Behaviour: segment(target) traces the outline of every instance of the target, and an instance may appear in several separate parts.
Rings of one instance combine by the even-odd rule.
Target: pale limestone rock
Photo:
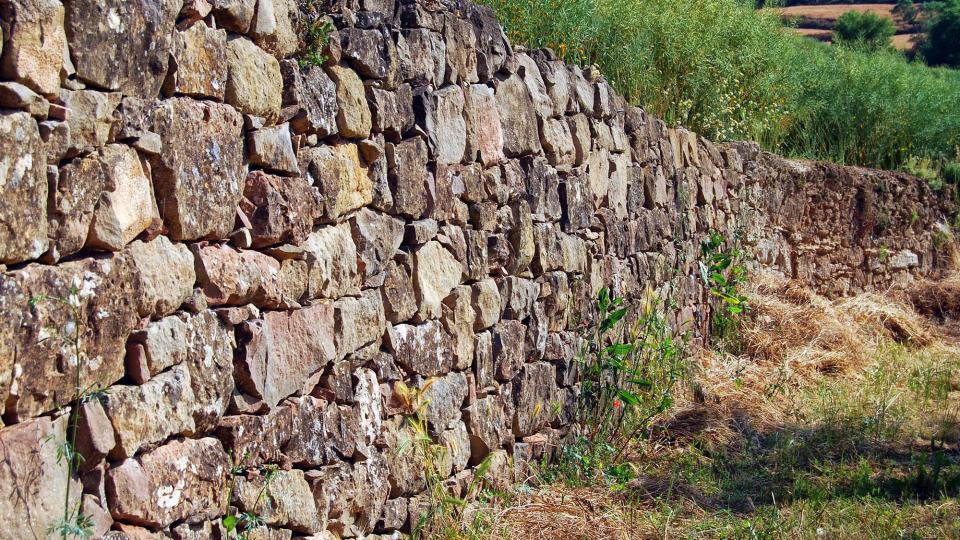
[[[499,321],[502,313],[501,297],[495,281],[489,278],[477,282],[472,285],[472,305],[476,312],[474,328],[477,332],[491,327]]]
[[[353,70],[340,66],[334,66],[329,69],[328,73],[336,84],[337,88],[336,92],[338,108],[337,121],[339,132],[344,138],[365,138],[370,135],[372,127],[372,116],[365,95],[364,87],[361,80]]]
[[[196,279],[193,256],[185,245],[172,243],[166,236],[160,236],[150,242],[135,241],[128,246],[127,251],[135,266],[139,275],[142,291],[138,301],[138,310],[141,317],[161,317],[169,314],[176,310],[191,296]]]
[[[227,56],[228,76],[225,95],[226,102],[244,113],[271,119],[279,117],[282,104],[283,81],[278,60],[252,42],[242,37],[235,37],[227,41]]]
[[[73,254],[83,248],[88,237],[94,210],[106,183],[106,173],[100,157],[94,154],[75,159],[61,167],[54,188],[50,194],[50,211],[48,216],[50,244],[50,249],[47,255],[53,262]]]
[[[249,157],[251,165],[261,167],[268,170],[297,176],[300,172],[290,133],[289,124],[282,124],[277,126],[267,127],[249,133],[248,137]]]
[[[343,223],[339,225],[323,227],[310,235],[302,245],[303,249],[307,252],[310,265],[309,277],[311,297],[336,299],[358,289],[360,282],[360,276],[357,265],[357,252],[352,237],[349,223]]]
[[[386,324],[382,299],[379,292],[374,290],[368,290],[363,292],[360,298],[342,298],[334,303],[335,317],[335,342],[338,360],[344,358],[349,354],[355,352],[365,345],[379,340],[385,332]]]
[[[27,112],[0,115],[0,191],[3,195],[0,199],[0,263],[14,263],[38,258],[46,251],[48,229],[46,205],[38,201],[46,201],[48,190],[45,168],[46,160],[36,123]]]
[[[324,217],[330,221],[335,221],[355,210],[370,204],[373,200],[373,186],[367,167],[360,158],[358,147],[354,144],[340,144],[307,149],[301,152],[300,165],[309,181],[318,188],[323,199]]]
[[[316,533],[322,528],[312,491],[301,470],[276,471],[267,488],[263,476],[255,476],[249,479],[243,476],[237,477],[232,503],[242,510],[257,514],[262,517],[267,525],[286,528],[302,533]]]
[[[207,97],[222,101],[225,94],[228,74],[227,53],[227,33],[222,29],[213,29],[201,22],[192,25],[186,30],[177,32],[174,36],[171,60],[171,71],[163,88],[167,95],[181,94],[199,97]]]
[[[261,308],[276,308],[284,304],[280,276],[281,263],[275,259],[255,251],[237,250],[225,245],[210,245],[194,249],[198,284],[202,289],[207,302],[210,306],[254,304]]]
[[[136,151],[126,145],[109,145],[102,150],[102,159],[106,174],[106,185],[94,213],[87,242],[88,246],[109,251],[118,251],[122,249],[142,232],[160,220],[150,179]]]
[[[298,0],[259,0],[250,30],[250,34],[255,42],[262,48],[279,59],[291,56],[298,51],[300,38],[305,34],[305,27]]]
[[[121,94],[116,92],[108,93],[90,90],[61,90],[60,99],[70,112],[66,120],[70,130],[70,153],[73,155],[100,150],[108,141],[115,119],[114,114],[121,100]]]
[[[414,255],[414,282],[419,304],[418,314],[421,320],[435,319],[441,315],[441,306],[443,301],[454,287],[461,282],[463,271],[463,265],[447,250],[438,242],[432,240],[419,249]]]
[[[55,0],[7,0],[0,8],[2,19],[3,38],[5,42],[0,59],[0,75],[7,79],[15,80],[48,97],[56,97],[60,87],[60,73],[67,44],[64,28],[65,11],[62,4]]]

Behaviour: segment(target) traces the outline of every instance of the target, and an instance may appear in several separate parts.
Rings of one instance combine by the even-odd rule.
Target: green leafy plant
[[[263,477],[263,484],[254,502],[253,507],[242,512],[230,505],[228,513],[223,519],[222,523],[228,534],[236,540],[248,540],[252,531],[266,525],[266,521],[262,515],[258,513],[258,509],[263,501],[270,497],[270,486],[280,469],[277,464],[268,463],[256,468],[256,473]],[[236,488],[236,478],[249,472],[249,468],[240,464],[236,464],[231,469],[230,485],[228,489],[227,500],[231,501]],[[244,461],[246,456],[239,461]]]
[[[848,11],[840,16],[836,21],[833,32],[834,42],[839,45],[874,50],[889,48],[896,30],[893,19],[870,12]]]
[[[622,298],[611,295],[608,289],[600,289],[596,299],[597,323],[582,330],[583,345],[575,359],[579,371],[581,388],[577,418],[583,429],[565,442],[551,475],[558,474],[572,484],[590,484],[598,481],[614,487],[622,487],[633,478],[633,468],[629,461],[630,451],[636,441],[646,435],[653,419],[671,407],[675,388],[685,372],[684,337],[677,337],[667,318],[670,303],[662,301],[652,289],[648,288],[638,309],[632,313],[632,323],[627,326],[625,322],[631,311]]]
[[[711,295],[719,302],[712,311],[712,329],[715,340],[723,340],[729,345],[734,339],[739,317],[751,309],[741,290],[747,279],[747,270],[743,264],[745,255],[739,248],[726,248],[727,241],[718,231],[712,230],[701,248],[702,259],[699,264],[701,276]]]
[[[298,62],[301,69],[322,66],[327,60],[324,51],[329,43],[329,36],[333,29],[332,24],[324,15],[317,0],[308,0],[302,9],[306,20],[306,30],[303,40],[303,48]]]
[[[48,534],[58,536],[63,540],[70,538],[89,538],[93,533],[93,524],[90,518],[83,514],[79,501],[75,506],[71,504],[71,485],[77,476],[83,457],[77,450],[77,441],[81,406],[89,401],[101,399],[106,391],[92,385],[83,387],[83,369],[87,359],[82,343],[87,333],[84,316],[84,301],[94,294],[94,288],[76,277],[71,284],[66,297],[39,295],[29,299],[29,309],[35,311],[43,304],[52,304],[66,315],[66,323],[61,326],[44,326],[41,332],[41,341],[56,341],[62,350],[69,351],[66,365],[73,365],[73,393],[68,404],[60,408],[61,414],[69,410],[66,437],[61,442],[50,436],[46,443],[56,444],[56,459],[58,464],[66,464],[66,487],[64,493],[64,505],[62,517],[48,527]]]
[[[447,449],[442,445],[437,443],[431,435],[425,413],[425,409],[429,402],[426,393],[436,380],[431,379],[419,387],[412,387],[401,381],[394,384],[394,394],[398,399],[405,414],[405,422],[410,429],[411,437],[398,448],[401,453],[411,453],[423,462],[428,506],[412,526],[411,537],[415,540],[419,538],[442,538],[446,539],[481,538],[488,525],[480,512],[468,517],[465,511],[469,501],[482,495],[486,475],[492,463],[489,456],[478,465],[464,497],[453,496],[440,471],[441,463],[448,458]]]
[[[926,38],[921,47],[921,52],[928,63],[932,65],[941,65],[955,68],[960,67],[960,39],[956,36],[960,36],[960,1],[950,0],[943,3],[941,9],[936,12],[926,30]]]

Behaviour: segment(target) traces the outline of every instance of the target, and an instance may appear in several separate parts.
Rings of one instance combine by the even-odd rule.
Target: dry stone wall
[[[742,242],[761,265],[780,270],[832,295],[883,288],[942,268],[952,207],[920,181],[902,175],[783,160],[745,144],[719,146],[681,129],[673,129],[624,102],[596,72],[566,65],[547,52],[512,48],[490,11],[459,0],[347,0],[328,3],[266,0],[0,0],[0,334],[0,539],[42,538],[62,514],[65,499],[92,519],[96,536],[115,538],[223,538],[227,506],[264,515],[258,539],[360,537],[408,530],[424,509],[424,464],[405,451],[412,436],[394,383],[426,388],[428,430],[448,450],[440,468],[454,494],[463,492],[481,461],[490,459],[487,481],[502,487],[523,476],[524,463],[539,457],[569,423],[576,400],[574,321],[590,323],[593,292],[605,285],[632,299],[649,285],[676,301],[676,326],[704,339],[711,307],[698,271],[699,246],[711,228]],[[69,430],[65,409],[75,397],[78,365],[81,389],[105,390],[81,405],[76,444],[84,458],[73,478],[55,452]],[[309,9],[321,7],[333,25],[325,66],[300,66]],[[259,466],[277,465],[265,502]],[[80,335],[81,355],[63,343],[63,335]]]

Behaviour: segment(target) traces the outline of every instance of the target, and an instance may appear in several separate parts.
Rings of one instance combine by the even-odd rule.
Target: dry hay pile
[[[745,291],[752,311],[742,322],[735,347],[741,352],[735,355],[704,349],[697,356],[698,371],[694,383],[702,395],[699,403],[689,403],[679,408],[664,424],[666,431],[704,433],[715,439],[725,439],[737,425],[745,422],[758,429],[780,426],[796,405],[791,398],[801,389],[813,387],[826,377],[841,377],[856,374],[867,362],[871,353],[882,341],[891,340],[913,346],[927,346],[934,340],[930,324],[914,310],[903,294],[884,295],[869,293],[833,302],[813,292],[801,283],[770,274],[754,275],[749,291]],[[698,430],[690,426],[695,420],[708,425]]]

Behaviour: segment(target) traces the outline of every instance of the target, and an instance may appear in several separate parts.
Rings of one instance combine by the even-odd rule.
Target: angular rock
[[[3,428],[0,432],[0,482],[8,496],[0,498],[0,515],[4,516],[4,534],[6,538],[46,538],[48,529],[55,526],[63,514],[65,492],[69,489],[71,494],[69,503],[72,507],[80,502],[80,485],[68,475],[66,460],[57,459],[57,448],[66,438],[68,417],[62,416],[56,419],[48,417],[39,418]]]
[[[105,188],[101,195],[94,213],[87,242],[88,246],[109,251],[118,251],[122,249],[142,232],[160,220],[150,179],[136,151],[126,145],[109,145],[102,150],[102,160],[106,175]]]
[[[463,271],[462,263],[438,242],[432,240],[419,249],[413,256],[414,284],[419,304],[418,315],[421,320],[435,319],[441,315],[441,304],[453,288],[461,282]]]
[[[211,245],[194,248],[198,284],[202,289],[207,302],[211,306],[253,304],[261,308],[271,309],[280,307],[284,301],[280,279],[280,262],[273,258],[255,251],[237,250],[225,245]]]
[[[363,292],[360,298],[342,298],[334,303],[335,331],[335,344],[338,359],[343,358],[364,346],[380,339],[386,330],[386,323],[382,300],[378,291],[368,290]]]
[[[336,226],[328,226],[320,229],[311,234],[301,246],[308,253],[310,297],[336,299],[356,291],[360,283],[360,276],[357,265],[357,254],[349,223],[343,223]]]
[[[193,256],[185,245],[172,243],[163,235],[149,242],[135,241],[128,247],[127,252],[138,272],[142,289],[138,301],[138,311],[141,317],[161,317],[169,314],[176,310],[191,296],[196,278]]]
[[[444,332],[441,324],[437,321],[429,321],[420,325],[397,324],[388,329],[385,345],[393,354],[398,364],[409,372],[428,377],[444,375],[450,371],[454,363],[453,355],[448,336]]]
[[[281,67],[284,83],[283,107],[296,107],[296,112],[289,122],[295,132],[315,134],[321,137],[326,137],[337,133],[337,113],[338,109],[335,83],[330,78],[320,67],[312,67],[303,72],[296,60],[283,60]]]
[[[497,103],[493,89],[485,85],[470,85],[465,92],[465,111],[467,130],[467,146],[466,151],[468,160],[475,160],[479,154],[479,161],[486,167],[498,164],[503,160],[504,136]]]
[[[500,381],[508,381],[513,379],[523,366],[524,358],[524,350],[523,346],[526,328],[519,320],[504,320],[493,327],[493,351],[494,373],[495,378]]]
[[[364,208],[359,211],[351,222],[351,228],[357,249],[359,262],[358,270],[362,273],[365,279],[365,285],[371,287],[378,287],[382,285],[387,265],[399,248],[403,240],[403,222],[388,215]]]
[[[302,533],[318,532],[321,528],[321,524],[311,488],[304,478],[303,470],[280,470],[273,473],[268,483],[262,474],[249,479],[243,476],[236,477],[236,484],[232,501],[239,509],[261,516],[267,525],[283,527]]]
[[[420,28],[404,29],[401,49],[402,77],[415,87],[433,84],[438,86],[442,84],[446,68],[446,44],[440,35],[427,29]]]
[[[76,445],[76,450],[84,458],[80,468],[86,470],[93,468],[114,448],[116,443],[114,431],[101,403],[95,399],[81,405],[78,421]]]
[[[516,407],[513,423],[513,431],[515,436],[520,437],[534,434],[541,429],[548,426],[554,413],[552,405],[556,398],[557,393],[556,382],[556,370],[554,366],[546,363],[540,362],[524,366],[522,373],[514,382],[514,396]]]
[[[415,315],[417,310],[417,305],[412,276],[409,264],[397,261],[389,261],[386,266],[383,284],[381,290],[383,295],[386,318],[392,323],[396,324],[407,321]]]
[[[394,92],[371,87],[368,91],[368,95],[372,117],[372,131],[383,134],[391,141],[399,141],[414,125],[413,94],[409,84],[401,84]]]
[[[305,381],[335,357],[334,334],[334,314],[333,305],[329,303],[319,303],[309,307],[292,311],[270,312],[264,313],[263,320],[245,322],[241,327],[249,337],[242,354],[241,373],[238,377],[238,386],[248,393],[264,400],[272,408],[283,399],[303,390]]]
[[[10,315],[0,320],[0,397],[6,405],[5,418],[24,419],[44,413],[71,401],[75,391],[75,372],[77,361],[72,354],[60,352],[62,347],[68,347],[62,339],[75,333],[71,311],[52,301],[40,301],[31,309],[31,298],[65,298],[78,305],[81,317],[79,328],[85,332],[81,374],[81,387],[103,389],[122,377],[126,338],[139,321],[135,300],[139,295],[139,286],[131,260],[122,256],[107,256],[102,258],[77,260],[55,266],[29,265],[19,270],[5,273],[0,280],[0,312]]]
[[[239,37],[235,37],[227,41],[227,58],[228,76],[225,94],[225,101],[244,113],[269,119],[275,119],[279,116],[282,105],[283,81],[279,61],[249,40]]]
[[[489,328],[495,324],[500,320],[502,309],[500,292],[494,280],[490,279],[485,279],[472,284],[472,303],[476,313],[475,319],[474,330],[479,331]]]
[[[475,336],[473,332],[476,315],[472,305],[472,290],[470,286],[462,285],[454,289],[444,302],[441,321],[446,331],[451,337],[451,344],[455,359],[455,369],[462,370],[469,369],[474,359],[474,348]]]
[[[477,401],[464,409],[466,426],[470,436],[470,464],[475,465],[480,463],[491,453],[502,447],[504,441],[512,438],[510,422],[512,417],[510,407],[502,396],[488,396]]]
[[[259,0],[257,6],[252,25],[249,32],[256,44],[279,59],[283,59],[296,53],[300,45],[301,36],[306,34],[304,16],[297,0]]]
[[[248,137],[250,165],[262,167],[268,170],[297,176],[300,172],[288,124],[282,124],[277,126],[267,127],[251,132]]]
[[[45,166],[46,160],[36,123],[27,112],[0,115],[0,185],[4,196],[0,198],[0,263],[15,263],[40,257],[47,249],[48,224],[45,204],[38,202],[47,200],[48,189]]]
[[[4,45],[0,59],[0,76],[6,79],[20,82],[39,93],[49,97],[56,97],[60,87],[60,73],[67,44],[64,28],[65,11],[63,5],[55,0],[9,0],[0,7]]]
[[[294,409],[287,406],[280,406],[266,415],[256,416],[247,414],[223,417],[216,429],[216,437],[221,440],[228,452],[232,453],[237,465],[256,467],[269,462],[279,462],[282,458],[281,452],[291,438],[297,434],[315,433],[315,428],[294,431]]]
[[[428,185],[432,180],[427,166],[428,156],[427,144],[422,138],[416,137],[395,145],[387,144],[387,152],[389,171],[390,187],[394,204],[392,212],[416,219],[424,217],[428,207]]]
[[[218,26],[240,34],[246,34],[250,28],[255,12],[256,4],[256,0],[211,0],[213,14]]]
[[[339,32],[343,56],[358,73],[365,78],[384,81],[388,87],[394,86],[400,70],[398,52],[387,28],[373,29],[345,28]]]
[[[463,160],[467,146],[467,131],[464,110],[465,103],[463,91],[458,86],[447,86],[443,88],[418,97],[417,113],[418,117],[422,117],[421,121],[425,130],[428,134],[433,157],[438,164],[458,164]]]
[[[529,154],[534,154],[540,151],[539,130],[537,120],[529,90],[523,80],[518,75],[513,75],[496,85],[496,99],[503,132],[504,148],[505,154],[510,157],[516,157]]]
[[[99,150],[108,142],[115,119],[114,114],[121,100],[121,93],[107,93],[89,90],[79,90],[75,91],[61,90],[60,98],[66,108],[70,111],[67,120],[70,130],[70,153],[74,155]]]
[[[163,152],[151,159],[155,191],[160,212],[172,240],[222,239],[227,237],[233,229],[237,205],[242,197],[246,173],[243,161],[242,116],[229,106],[183,98],[173,98],[159,102],[151,112],[154,120],[154,128],[163,141]]]
[[[353,144],[341,144],[307,149],[301,152],[300,161],[308,180],[319,189],[322,199],[325,219],[334,222],[353,211],[369,204],[373,201],[373,186],[368,169],[360,158],[358,147]]]
[[[248,175],[244,188],[244,199],[240,207],[250,221],[251,247],[258,248],[283,243],[298,244],[305,240],[313,229],[314,222],[321,216],[321,201],[319,193],[303,177],[294,177],[286,178],[267,174],[261,171],[253,171]]]
[[[111,513],[115,519],[160,529],[188,517],[193,520],[212,519],[223,514],[226,509],[228,486],[231,464],[219,441],[211,438],[174,441],[134,459],[128,459],[109,470],[106,486]]]
[[[348,138],[368,138],[372,128],[372,119],[370,110],[366,100],[363,83],[354,71],[348,68],[340,66],[333,66],[328,71],[329,75],[336,84],[336,95],[338,107],[337,116],[337,123],[341,136]]]
[[[423,411],[423,416],[428,422],[433,432],[438,433],[454,427],[461,417],[461,410],[468,393],[468,386],[467,377],[461,372],[453,372],[445,376],[432,379],[430,384],[424,391],[423,398],[426,405]]]
[[[176,19],[182,7],[182,0],[72,0],[66,3],[66,32],[69,43],[70,56],[78,77],[100,88],[118,91],[125,95],[153,98],[158,94],[167,72]]]
[[[543,125],[541,139],[544,151],[551,165],[556,166],[573,165],[576,159],[576,148],[567,122],[563,119],[558,119],[548,118],[543,121]]]
[[[50,244],[49,257],[54,261],[73,254],[82,249],[89,233],[94,210],[106,183],[106,173],[102,162],[97,155],[89,155],[71,161],[60,169],[55,188],[50,195],[50,213],[48,217]]]
[[[22,110],[30,114],[37,119],[46,119],[49,113],[49,102],[31,89],[19,83],[13,82],[2,82],[0,85],[0,107],[10,109]]]
[[[222,102],[224,98],[228,75],[227,52],[227,33],[222,29],[213,29],[202,23],[195,23],[186,30],[174,33],[170,71],[164,86],[164,92],[168,95],[182,94],[191,96],[212,98]]]
[[[443,34],[446,45],[445,52],[446,64],[445,81],[453,84],[477,82],[477,43],[473,25],[467,20],[451,15],[445,15]]]

